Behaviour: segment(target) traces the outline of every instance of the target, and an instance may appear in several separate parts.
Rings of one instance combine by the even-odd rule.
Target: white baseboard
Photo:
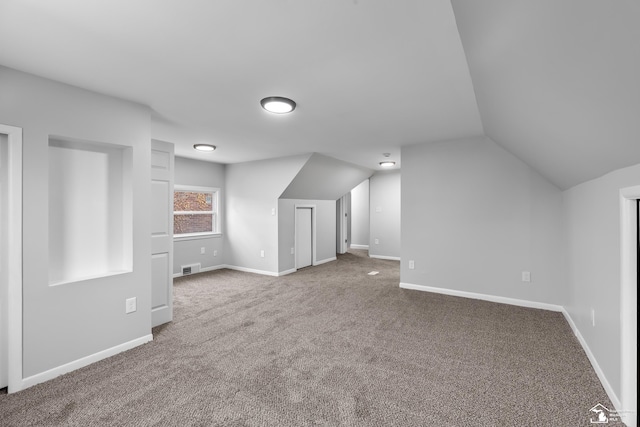
[[[367,250],[369,249],[369,245],[363,245],[355,244],[351,244],[350,247],[352,249],[363,249]]]
[[[153,340],[153,335],[149,334],[144,336],[90,355],[49,370],[23,379],[20,387],[14,391],[18,391],[52,379],[62,375],[89,365],[96,362],[141,345]]]
[[[396,257],[379,255],[372,255],[370,252],[369,256],[370,258],[386,260],[400,261],[401,259],[400,257]]]
[[[586,354],[591,364],[608,396],[615,407],[615,410],[619,411],[625,408],[621,408],[621,402],[608,381],[604,373],[598,363],[594,355],[590,349],[586,341],[581,334],[574,321],[564,307],[563,307],[561,311]],[[614,409],[613,407],[608,409]]]
[[[286,270],[278,273],[278,276],[282,276],[294,273],[298,270],[294,268],[292,269]]]
[[[404,289],[409,289],[436,293],[467,298],[477,299],[482,300],[518,306],[559,312],[563,312],[563,306],[545,303],[504,297],[475,293],[464,291],[432,287],[423,285],[419,285],[401,282],[400,287]]]
[[[271,276],[277,277],[280,273],[274,272],[261,270],[243,267],[230,265],[225,265],[224,268],[227,268],[233,270],[257,274]]]
[[[456,290],[419,285],[407,283],[400,283],[400,288],[423,291],[455,296],[477,299],[518,306],[561,312],[581,345],[608,396],[615,407],[616,410],[620,410],[621,406],[620,400],[611,386],[584,338],[582,336],[575,323],[569,314],[563,306],[545,303],[502,297]]]
[[[316,266],[333,261],[337,260],[337,257],[333,257],[322,260],[316,261],[315,262],[313,265]]]
[[[227,269],[244,272],[263,275],[277,277],[286,275],[294,273],[298,270],[294,268],[280,272],[275,272],[267,271],[244,267],[231,265],[222,264],[217,266],[202,268],[198,273],[217,270],[222,269]],[[317,265],[338,259],[335,257],[333,258],[324,260],[317,262],[313,265]],[[180,273],[172,275],[175,278],[182,277],[184,276]]]
[[[219,265],[208,267],[201,268],[198,272],[199,273],[217,270],[221,269],[228,268],[226,265],[222,264],[220,265]],[[181,273],[173,273],[173,278],[183,277],[184,275]],[[196,274],[198,273],[193,273]]]

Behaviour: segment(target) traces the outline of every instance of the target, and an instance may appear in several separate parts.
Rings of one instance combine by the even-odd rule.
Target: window
[[[214,188],[202,187],[180,186],[176,185],[174,193],[174,237],[186,237],[207,235],[219,233],[218,200],[219,189]]]

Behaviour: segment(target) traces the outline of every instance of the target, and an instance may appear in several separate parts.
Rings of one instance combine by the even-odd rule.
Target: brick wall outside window
[[[211,192],[181,191],[175,191],[174,196],[174,235],[194,233],[211,232],[215,231],[214,226],[215,199]],[[189,214],[180,212],[190,212]],[[203,212],[201,213],[192,213],[194,212]]]

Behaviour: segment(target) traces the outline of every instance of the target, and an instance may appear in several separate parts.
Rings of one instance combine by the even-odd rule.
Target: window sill
[[[181,241],[197,240],[201,239],[216,238],[220,238],[222,237],[222,233],[196,233],[198,234],[194,234],[179,236],[174,236],[173,238],[174,242]]]

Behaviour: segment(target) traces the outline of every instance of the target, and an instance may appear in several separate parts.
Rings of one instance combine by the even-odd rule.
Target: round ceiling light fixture
[[[379,165],[382,167],[391,167],[395,165],[397,163],[394,161],[384,161],[379,163]]]
[[[296,103],[292,100],[284,97],[273,96],[264,98],[260,102],[261,106],[267,111],[272,113],[279,114],[284,114],[292,112],[296,107]]]
[[[218,148],[214,145],[208,144],[194,144],[193,148],[199,151],[206,152],[212,152]]]

